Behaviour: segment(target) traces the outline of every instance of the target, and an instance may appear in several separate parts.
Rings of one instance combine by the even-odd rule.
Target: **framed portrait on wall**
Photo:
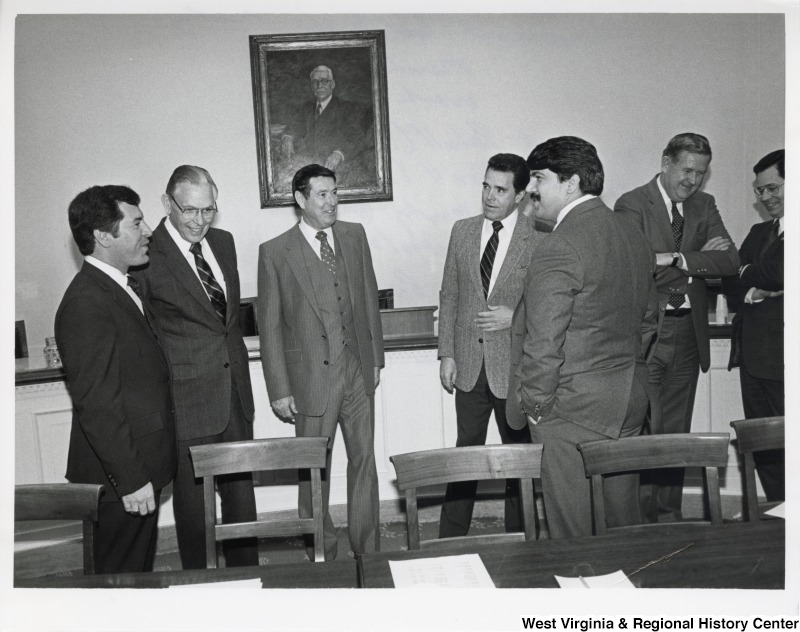
[[[292,177],[301,166],[314,163],[328,167],[336,173],[340,201],[376,201],[392,199],[384,30],[250,36],[251,67],[261,204],[261,208],[292,205],[294,201],[291,190]]]

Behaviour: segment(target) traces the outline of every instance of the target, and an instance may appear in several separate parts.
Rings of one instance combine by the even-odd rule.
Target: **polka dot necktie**
[[[681,246],[683,233],[684,219],[678,210],[676,202],[673,201],[671,210],[672,218],[672,230],[673,234],[675,251],[679,253]],[[685,301],[685,295],[680,293],[671,293],[668,301],[669,305],[676,309],[680,308]]]
[[[316,237],[321,243],[320,251],[322,260],[331,272],[332,274],[336,275],[336,262],[335,255],[327,239],[327,234],[323,231],[316,232]]]
[[[486,246],[481,259],[480,266],[481,276],[485,299],[488,297],[493,265],[499,241],[499,232],[503,227],[502,222],[498,221],[492,222],[493,232]]]

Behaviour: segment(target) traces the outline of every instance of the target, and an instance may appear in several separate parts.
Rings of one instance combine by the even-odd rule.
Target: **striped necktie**
[[[488,297],[493,265],[499,241],[499,232],[503,227],[502,221],[492,221],[493,232],[485,248],[481,259],[480,266],[481,276],[485,299]]]
[[[221,287],[215,278],[211,269],[208,263],[203,256],[201,244],[197,242],[192,244],[189,250],[194,255],[196,267],[201,281],[216,313],[224,324],[226,320],[226,312],[227,304],[225,295]]]

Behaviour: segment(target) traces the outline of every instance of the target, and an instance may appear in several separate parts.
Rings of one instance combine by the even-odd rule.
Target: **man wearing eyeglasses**
[[[253,439],[254,406],[249,373],[248,357],[239,322],[240,289],[234,240],[230,232],[210,227],[218,212],[217,201],[218,190],[209,172],[201,167],[182,165],[173,172],[161,200],[166,216],[152,233],[149,265],[134,273],[154,314],[170,364],[173,387],[178,447],[178,468],[174,482],[173,502],[179,550],[183,569],[206,568],[202,483],[195,478],[189,448],[196,445]],[[222,501],[222,523],[243,522],[257,519],[251,474],[218,476],[217,485]],[[258,565],[257,541],[251,538],[223,542],[226,566]]]
[[[683,133],[672,138],[662,153],[661,170],[650,182],[624,194],[617,200],[614,210],[630,220],[642,231],[656,253],[655,283],[659,296],[658,336],[655,350],[648,360],[650,408],[647,430],[650,434],[685,433],[691,429],[693,407],[699,371],[706,372],[710,365],[710,348],[708,327],[708,299],[705,279],[728,276],[736,273],[739,265],[738,253],[724,225],[713,196],[700,191],[712,157],[709,141],[701,134]],[[650,522],[682,520],[681,505],[683,486],[683,469],[658,471],[643,476],[642,505],[643,518]]]
[[[281,137],[280,150],[292,175],[297,168],[307,164],[317,163],[337,173],[338,186],[353,186],[375,180],[374,167],[374,148],[372,112],[369,106],[341,99],[334,95],[336,84],[330,67],[319,65],[310,72],[310,86],[314,99],[303,103]]]
[[[723,280],[723,287],[736,313],[733,323],[732,343],[730,368],[738,365],[745,418],[754,418],[784,415],[784,242],[783,238],[785,151],[781,149],[769,153],[756,163],[753,170],[756,175],[754,193],[771,219],[754,225],[742,244],[739,253],[742,265],[737,275]],[[784,466],[784,450],[759,451],[754,454],[757,470],[768,501],[785,500]]]

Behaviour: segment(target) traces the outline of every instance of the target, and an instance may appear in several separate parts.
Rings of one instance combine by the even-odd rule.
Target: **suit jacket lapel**
[[[154,335],[146,318],[134,301],[125,290],[105,273],[89,263],[84,262],[80,273],[87,275],[97,282],[105,291],[109,292],[111,298],[121,310],[129,315],[138,325],[141,329],[144,335],[161,351],[163,357],[163,351],[157,339]],[[145,310],[147,306],[143,306]]]
[[[206,234],[206,241],[213,252],[215,258],[223,274],[226,286],[226,323],[230,320],[233,309],[238,307],[239,301],[239,297],[236,292],[236,285],[233,281],[236,275],[236,270],[233,269],[232,264],[234,260],[234,254],[227,247],[227,242],[218,238],[218,233],[212,229]]]
[[[196,301],[200,304],[202,309],[207,310],[210,316],[219,323],[219,319],[200,281],[170,235],[164,225],[166,218],[164,218],[153,233],[152,243],[163,256],[168,266],[177,280]]]
[[[662,247],[666,251],[673,251],[675,246],[670,218],[671,210],[665,206],[664,201],[662,197],[656,181],[657,175],[648,185],[647,189],[650,204],[648,209],[651,215],[651,220],[656,227],[660,240],[660,244],[654,244],[654,250],[660,253]],[[685,222],[687,217],[686,206],[684,202],[684,216]],[[690,233],[686,229],[686,222],[684,225],[684,236]]]
[[[508,249],[500,270],[493,286],[489,299],[490,299],[497,289],[502,287],[506,280],[517,268],[517,264],[520,258],[526,250],[528,241],[530,237],[530,227],[528,222],[524,216],[518,214],[516,225],[510,241]]]
[[[285,253],[286,259],[300,287],[317,316],[321,321],[322,318],[311,279],[304,260],[302,249],[304,245],[309,246],[297,225],[296,225],[288,234],[285,246]],[[337,257],[340,249],[335,242],[335,245]]]
[[[469,262],[467,266],[469,276],[477,289],[480,295],[483,295],[483,286],[480,271],[480,263],[483,253],[481,249],[481,240],[484,216],[480,215],[472,219],[466,237],[464,246]],[[477,258],[474,254],[477,253]]]
[[[683,213],[684,223],[681,250],[696,250],[704,244],[693,244],[692,241],[696,236],[699,236],[699,229],[700,213],[692,211],[694,205],[693,198],[683,201]]]

